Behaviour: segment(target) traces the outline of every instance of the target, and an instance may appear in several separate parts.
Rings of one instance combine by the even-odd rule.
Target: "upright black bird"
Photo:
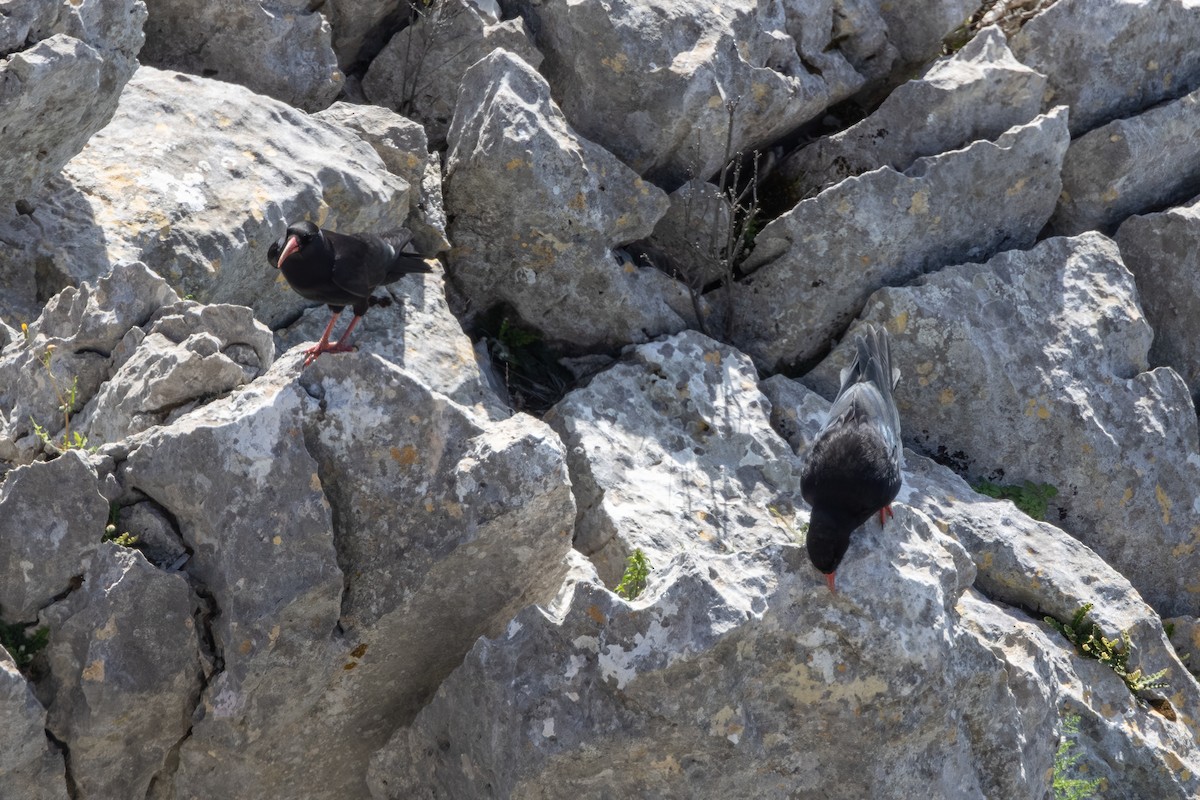
[[[306,350],[305,367],[325,352],[346,352],[354,349],[348,342],[351,332],[370,306],[381,302],[370,295],[378,286],[393,282],[407,274],[432,272],[431,263],[418,255],[401,251],[407,243],[406,238],[369,235],[347,235],[325,230],[308,221],[290,223],[283,236],[269,247],[267,257],[272,266],[281,270],[291,287],[303,297],[330,305],[333,316],[316,346]],[[340,314],[346,305],[353,306],[354,318],[336,344],[329,344],[329,337]]]
[[[892,393],[901,374],[891,366],[890,342],[884,329],[867,324],[865,334],[857,338],[857,354],[852,364],[841,372],[841,385],[827,420],[815,439],[801,477],[801,494],[812,508],[807,539],[808,556],[815,567],[826,575],[830,591],[835,591],[835,572],[847,550],[852,532],[878,511],[881,526],[902,484],[900,422]]]

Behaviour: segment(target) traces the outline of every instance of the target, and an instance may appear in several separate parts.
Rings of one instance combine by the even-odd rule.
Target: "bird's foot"
[[[895,518],[890,504],[879,510],[879,519],[881,527],[883,527],[885,523],[885,512],[887,517],[888,518]]]
[[[353,345],[345,344],[340,342],[332,344],[328,343],[317,345],[304,351],[305,355],[303,366],[306,367],[315,361],[322,353],[345,352],[351,352],[356,349]]]

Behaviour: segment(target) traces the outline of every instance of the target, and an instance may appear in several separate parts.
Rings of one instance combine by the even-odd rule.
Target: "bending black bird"
[[[403,251],[408,238],[341,234],[322,229],[307,220],[290,224],[283,236],[269,247],[267,257],[272,266],[281,270],[291,287],[302,297],[329,305],[333,316],[316,346],[306,350],[305,366],[310,364],[323,352],[348,352],[354,349],[348,342],[351,332],[370,306],[382,302],[370,295],[379,286],[393,282],[407,274],[431,272],[434,261]],[[336,344],[329,344],[329,337],[344,306],[352,306],[355,316]]]
[[[852,532],[877,512],[882,526],[885,512],[891,517],[891,504],[901,488],[902,449],[899,416],[892,394],[901,374],[891,366],[890,342],[884,329],[867,324],[865,334],[857,337],[857,354],[851,365],[842,371],[840,390],[831,408],[828,419],[816,438],[801,477],[801,494],[812,508],[806,546],[811,563],[826,576],[831,591],[835,591],[835,573],[847,550]]]

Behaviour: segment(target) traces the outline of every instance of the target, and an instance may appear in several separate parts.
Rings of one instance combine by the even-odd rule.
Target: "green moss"
[[[1045,520],[1047,514],[1048,502],[1058,495],[1058,490],[1051,484],[1036,484],[1030,481],[1025,481],[1020,485],[1008,485],[996,484],[986,480],[973,485],[973,489],[981,494],[998,499],[1010,500],[1023,512],[1034,519]]]

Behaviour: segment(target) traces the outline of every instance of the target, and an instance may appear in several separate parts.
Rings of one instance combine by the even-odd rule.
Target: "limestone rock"
[[[248,305],[269,326],[293,319],[306,304],[266,262],[266,250],[291,220],[309,218],[326,227],[351,232],[399,226],[409,209],[409,186],[386,171],[374,150],[343,128],[316,120],[279,102],[226,83],[143,67],[130,82],[111,125],[93,137],[44,193],[31,201],[35,210],[0,228],[0,238],[14,244],[12,268],[38,276],[39,290],[47,294],[108,272],[111,263],[141,259],[179,291],[203,302]]]
[[[243,306],[198,304],[193,301],[183,301],[160,310],[145,328],[132,328],[114,354],[112,375],[80,415],[78,425],[93,443],[115,442],[137,432],[175,418],[200,403],[226,393],[266,372],[274,358],[274,343],[270,330],[253,318],[251,310]]]
[[[1153,787],[1153,796],[1187,798],[1200,789],[1200,772],[1177,769],[1177,765],[1200,763],[1200,750],[1190,734],[1200,719],[1200,688],[1167,641],[1159,616],[1143,601],[1127,580],[1085,545],[1054,526],[1028,518],[1010,503],[979,495],[949,469],[911,451],[905,451],[905,484],[896,502],[915,507],[966,548],[977,570],[973,589],[963,595],[957,607],[964,625],[1005,662],[1013,695],[1032,712],[1025,715],[1025,765],[1042,758],[1036,729],[1050,719],[1059,729],[1062,716],[1075,715],[1086,719],[1077,743],[1089,777],[1105,776],[1112,796],[1140,796]],[[1169,689],[1150,693],[1165,699],[1182,724],[1171,723],[1133,696],[1111,670],[1079,656],[1063,637],[1039,620],[1046,613],[1066,622],[1085,602],[1094,605],[1088,617],[1113,638],[1127,632],[1135,650],[1129,664],[1149,675],[1165,668]],[[798,383],[777,375],[759,384],[772,403],[772,421],[800,454],[807,452],[828,412],[829,403]],[[1009,606],[1039,611],[1033,620]],[[989,760],[986,752],[976,751],[981,761]]]
[[[91,136],[110,121],[124,86],[137,67],[137,56],[143,42],[142,25],[147,13],[142,0],[80,0],[68,4],[48,0],[19,0],[0,4],[0,122],[0,152],[7,154],[0,166],[0,192],[5,198],[28,198],[82,148]]]
[[[968,479],[1020,484],[1024,480],[1055,485],[1058,493],[1049,504],[1049,516],[1128,578],[1150,605],[1162,614],[1194,614],[1200,606],[1195,577],[1200,567],[1194,541],[1198,513],[1193,503],[1200,481],[1196,415],[1185,384],[1170,368],[1146,371],[1151,332],[1137,302],[1136,289],[1114,243],[1096,233],[1046,240],[1031,250],[1003,252],[986,263],[948,267],[908,287],[884,289],[870,299],[863,319],[890,326],[896,360],[913,370],[896,391],[907,443],[953,463]],[[824,363],[814,384],[829,390],[848,355],[844,350]]]
[[[432,389],[485,418],[502,419],[511,413],[492,389],[475,350],[447,303],[443,275],[409,275],[375,294],[392,299],[392,305],[372,307],[356,327],[353,342],[360,352],[375,354],[396,365]],[[328,322],[330,311],[324,305],[306,311],[296,323],[278,333],[280,353],[302,344],[316,343]],[[339,332],[347,322],[339,321]]]
[[[926,271],[968,259],[985,258],[1000,250],[1031,245],[1049,217],[1060,192],[1059,167],[1068,143],[1065,108],[1011,129],[994,141],[978,141],[963,149],[919,160],[902,173],[887,166],[845,181],[800,204],[764,227],[745,266],[755,271],[733,286],[731,310],[735,343],[768,370],[800,364],[819,356],[829,341],[843,331],[874,289],[907,281]],[[720,289],[712,297],[714,304],[724,303]]]
[[[131,330],[145,324],[160,307],[179,299],[163,280],[141,264],[118,265],[110,274],[76,288],[71,287],[54,296],[23,337],[0,356],[0,460],[25,464],[44,448],[35,430],[40,425],[49,439],[57,445],[67,433],[68,416],[75,418],[109,376],[110,358]]]
[[[1200,253],[1200,198],[1189,204],[1159,213],[1132,217],[1122,224],[1116,236],[1123,261],[1134,275],[1143,309],[1155,335],[1148,356],[1151,366],[1170,366],[1184,379],[1194,399],[1200,396],[1200,356],[1194,344],[1200,339]]]
[[[657,270],[619,264],[611,248],[646,236],[667,207],[665,195],[629,170],[604,149],[576,135],[552,101],[546,81],[519,58],[498,50],[468,69],[449,136],[451,148],[447,157],[446,206],[451,217],[449,274],[477,315],[502,302],[511,306],[525,322],[539,329],[549,338],[584,347],[614,347],[683,329],[692,310],[686,287]]]
[[[1046,107],[1064,104],[1070,106],[1070,129],[1073,137],[1186,92],[1200,84],[1200,8],[1188,0],[1107,0],[1098,4],[1089,0],[1058,0],[1024,25],[1009,42],[1018,59],[1047,77]]]
[[[143,63],[163,69],[173,69],[237,84],[311,112],[328,106],[337,97],[344,80],[331,46],[331,28],[325,18],[306,3],[293,0],[223,0],[203,3],[199,8],[185,0],[148,0],[149,16],[146,25],[146,43],[141,55]]]
[[[163,509],[155,503],[143,500],[121,507],[118,513],[117,530],[119,534],[127,533],[136,538],[137,549],[154,565],[164,569],[176,566],[181,557],[186,556],[186,551],[177,529]]]
[[[465,73],[470,66],[496,49],[509,51],[536,69],[542,61],[542,55],[532,42],[521,19],[500,21],[483,12],[473,0],[445,0],[430,7],[392,38],[373,61],[363,80],[362,89],[372,103],[389,107],[415,119],[424,125],[432,146],[440,149],[445,143]]]
[[[566,443],[574,490],[580,510],[574,545],[593,560],[604,582],[615,587],[633,550],[641,548],[654,568],[662,568],[681,552],[729,553],[792,541],[793,502],[799,493],[799,462],[769,424],[769,402],[753,389],[758,375],[747,356],[692,331],[630,349],[624,359],[560,401],[546,418]]]
[[[936,155],[965,146],[978,139],[996,139],[1011,127],[1029,122],[1039,113],[1046,79],[1014,59],[998,27],[983,30],[956,54],[935,63],[923,76],[896,88],[870,116],[845,130],[819,140],[789,155],[770,180],[779,184],[793,204],[846,178],[884,166],[902,171],[908,169],[917,158]]]
[[[1130,215],[1160,208],[1177,201],[1189,199],[1200,193],[1200,150],[1196,144],[1197,121],[1200,117],[1200,89],[1176,101],[1164,104],[1133,117],[1109,122],[1075,139],[1067,150],[1062,167],[1063,195],[1048,228],[1058,235],[1071,235],[1092,229],[1111,234],[1117,225]]]
[[[42,616],[52,633],[47,652],[50,674],[48,730],[69,747],[72,778],[78,798],[143,797],[191,725],[191,713],[200,694],[204,670],[193,612],[193,598],[184,577],[156,570],[136,551],[111,543],[101,544],[82,588]]]
[[[33,800],[67,800],[68,796],[63,759],[60,751],[48,742],[45,736],[46,712],[35,696],[29,683],[18,670],[14,661],[4,648],[0,646],[0,796]]]
[[[324,357],[300,374],[300,354],[291,352],[250,385],[135,439],[123,473],[126,484],[168,510],[193,554],[185,568],[221,612],[212,621],[213,637],[225,668],[208,683],[192,734],[179,748],[179,769],[171,778],[177,797],[302,796],[318,799],[362,796],[367,757],[403,724],[482,633],[495,634],[524,604],[550,601],[559,585],[575,513],[561,444],[544,425],[522,416],[492,424],[430,389],[398,366],[366,352]],[[209,474],[189,468],[195,462],[219,465]],[[276,569],[261,570],[264,558],[280,562]],[[450,605],[447,592],[463,600]]]
[[[329,20],[332,31],[332,47],[343,72],[359,69],[385,45],[384,32],[393,30],[411,16],[412,6],[404,0],[328,0],[321,6],[321,11]]]
[[[789,798],[800,796],[901,798],[924,794],[961,798],[1043,796],[1052,759],[1052,724],[1045,706],[1017,693],[1000,661],[962,626],[954,606],[975,571],[963,551],[921,514],[899,506],[886,535],[867,525],[861,545],[843,567],[852,576],[841,593],[831,596],[796,545],[781,545],[729,554],[691,553],[677,555],[645,596],[630,604],[590,582],[578,582],[561,618],[534,607],[520,613],[501,637],[482,639],[408,728],[400,731],[372,760],[370,778],[373,798],[500,796],[547,798],[563,796]],[[887,769],[864,768],[864,747],[875,754],[870,761]]]
[[[901,5],[883,0],[868,0],[864,4],[880,16],[886,24],[888,41],[896,48],[898,55],[896,69],[924,65],[939,55],[943,49],[943,39],[980,7],[971,0],[941,0],[913,5]],[[859,4],[854,2],[835,3],[835,7],[852,7]]]
[[[520,6],[546,59],[541,67],[567,120],[581,135],[607,148],[638,173],[671,191],[691,178],[708,178],[736,153],[752,150],[800,126],[858,89],[864,81],[832,42],[833,8],[820,3],[811,25],[803,11],[788,4],[761,5],[751,0],[707,4],[678,0],[619,0],[604,5],[552,0]]]
[[[77,451],[70,451],[49,462],[38,462],[11,470],[0,484],[0,612],[8,623],[33,621],[38,611],[69,588],[73,578],[84,573],[103,534],[108,514],[108,503],[98,491],[97,473],[86,457]],[[53,508],[48,505],[47,498],[54,498]]]
[[[1192,733],[1197,722],[1194,713],[1177,713],[1178,721],[1170,719],[1132,695],[1119,677],[1110,668],[1076,654],[1060,635],[1043,624],[1035,623],[1016,609],[982,601],[976,592],[967,592],[960,603],[964,623],[1007,664],[1014,690],[1024,695],[1049,693],[1048,701],[1059,717],[1054,723],[1057,742],[1069,741],[1069,752],[1079,757],[1074,767],[1056,771],[1056,777],[1099,781],[1097,786],[1105,797],[1149,797],[1189,800],[1200,788],[1196,770],[1200,759]],[[1196,686],[1181,665],[1176,665],[1170,676],[1173,686],[1182,681],[1190,684],[1193,695]],[[1065,720],[1074,717],[1079,729],[1078,734],[1066,735]]]
[[[374,149],[390,172],[404,179],[411,186],[409,212],[403,226],[412,231],[416,247],[427,256],[447,250],[450,246],[445,237],[446,220],[442,197],[440,160],[429,153],[429,145],[425,130],[420,124],[378,106],[339,102],[314,116],[344,126],[354,131]]]

